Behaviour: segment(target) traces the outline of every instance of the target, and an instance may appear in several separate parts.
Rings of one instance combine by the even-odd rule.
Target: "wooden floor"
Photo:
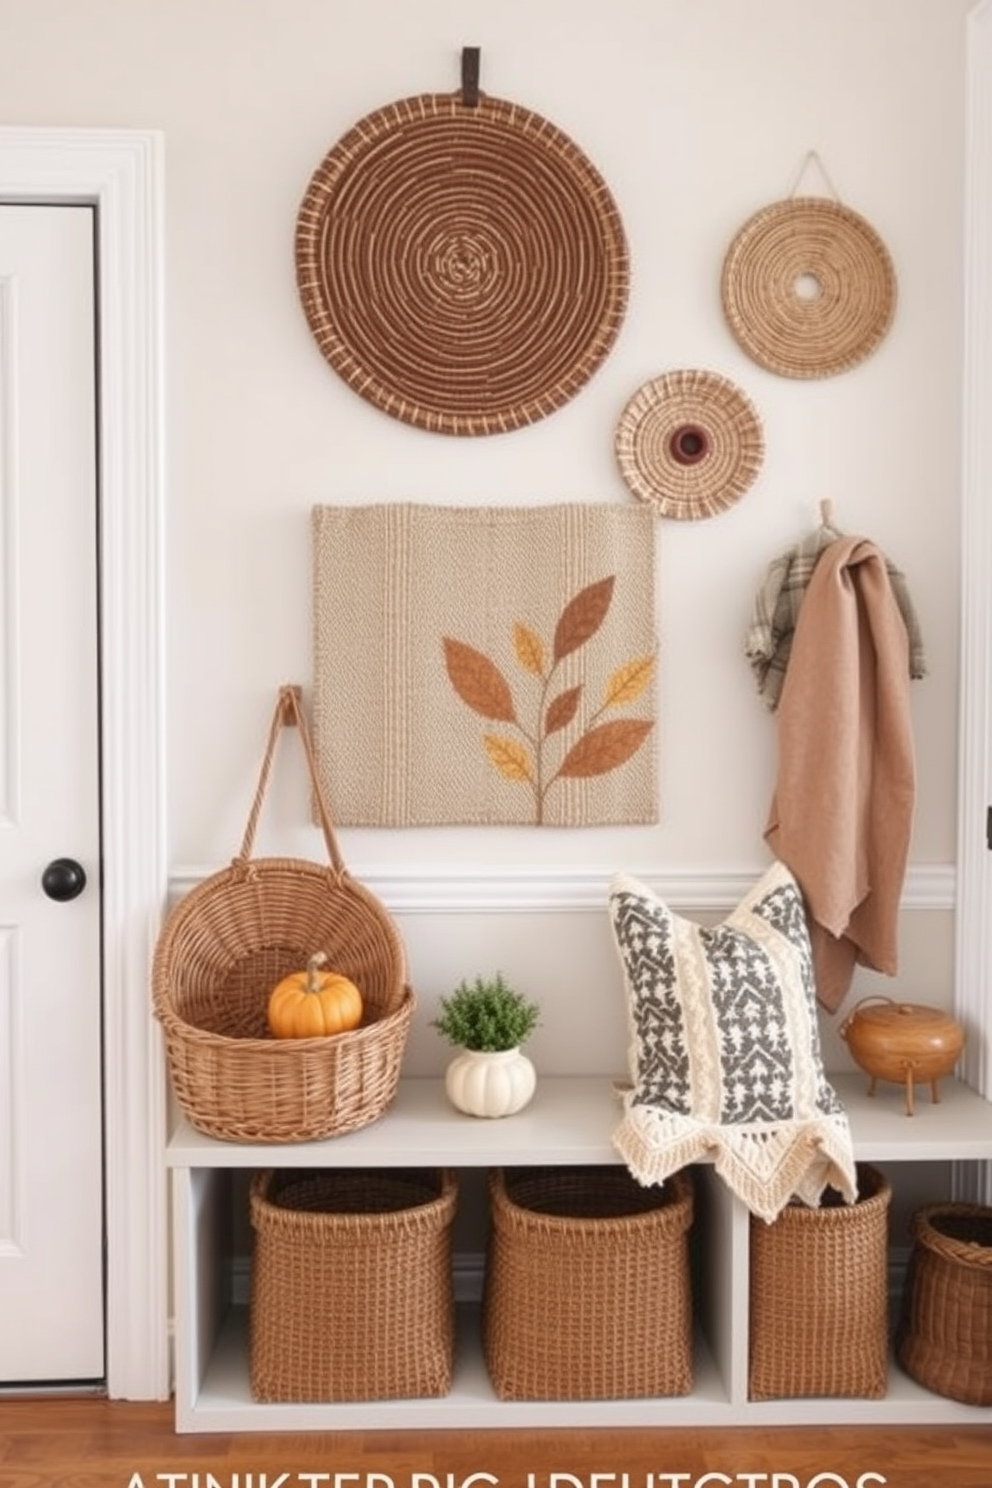
[[[175,1435],[171,1405],[63,1398],[36,1400],[0,1396],[0,1485],[4,1488],[203,1488],[494,1488],[690,1488],[907,1488],[992,1488],[992,1408],[988,1426],[962,1428],[784,1429],[407,1432],[219,1436]]]

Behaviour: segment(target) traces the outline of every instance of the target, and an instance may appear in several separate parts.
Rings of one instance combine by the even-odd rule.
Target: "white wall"
[[[566,831],[527,829],[344,830],[341,844],[353,873],[387,892],[395,884],[414,977],[427,1005],[461,975],[500,964],[549,1002],[541,1052],[553,1065],[615,1064],[624,1044],[615,965],[601,913],[587,891],[617,867],[696,887],[681,897],[712,913],[722,885],[744,880],[767,860],[762,834],[774,767],[774,728],[755,691],[741,648],[754,594],[770,558],[816,523],[820,499],[831,498],[839,525],[872,536],[906,571],[923,626],[931,675],[914,687],[919,783],[912,882],[947,884],[955,853],[964,20],[971,0],[505,0],[385,0],[362,6],[331,0],[0,0],[0,119],[4,123],[162,128],[167,156],[169,465],[168,634],[170,857],[178,886],[227,861],[239,844],[276,685],[310,678],[308,511],[314,503],[422,500],[488,504],[632,500],[612,458],[613,428],[628,398],[645,380],[673,367],[706,366],[737,381],[758,406],[768,450],[757,484],[731,511],[701,523],[659,525],[661,822],[655,827]],[[574,138],[606,178],[623,215],[632,258],[631,304],[616,348],[578,398],[536,426],[508,435],[462,440],[430,435],[386,417],[352,393],[319,356],[297,302],[292,251],[296,207],[320,158],[361,115],[408,94],[456,89],[462,45],[482,47],[482,88],[542,113]],[[893,330],[870,361],[842,376],[814,382],[782,380],[753,365],[734,343],[720,313],[719,268],[730,238],[755,209],[788,194],[809,149],[819,152],[843,202],[866,215],[888,244],[900,279]],[[921,889],[905,915],[903,994],[947,1001],[952,967],[950,896]],[[436,885],[519,871],[537,882],[540,913],[482,905],[449,918]],[[320,855],[294,758],[274,792],[260,847]],[[411,1064],[429,1068],[440,1057],[423,1019],[411,1039]],[[893,988],[862,975],[852,996]],[[576,875],[586,897],[569,907]],[[409,885],[427,884],[419,909]]]

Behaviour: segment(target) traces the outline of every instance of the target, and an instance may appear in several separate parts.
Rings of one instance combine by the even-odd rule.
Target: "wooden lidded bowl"
[[[950,1015],[937,1008],[885,998],[866,998],[857,1004],[839,1029],[840,1036],[846,1041],[854,1060],[870,1077],[869,1094],[874,1095],[877,1080],[905,1084],[907,1115],[914,1115],[914,1088],[918,1082],[929,1082],[934,1103],[939,1101],[938,1081],[954,1068],[965,1042],[964,1029]],[[867,1006],[871,1001],[882,1005]]]

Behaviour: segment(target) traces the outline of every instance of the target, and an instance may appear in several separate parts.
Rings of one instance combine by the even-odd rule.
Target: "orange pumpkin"
[[[302,1038],[338,1034],[355,1028],[360,1024],[363,1010],[361,994],[357,986],[348,978],[338,973],[320,970],[327,958],[323,952],[310,957],[306,971],[294,972],[279,982],[270,995],[267,1011],[269,1027],[275,1038]]]

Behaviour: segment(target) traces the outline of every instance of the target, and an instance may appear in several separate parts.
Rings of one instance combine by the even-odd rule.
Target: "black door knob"
[[[61,902],[72,900],[82,892],[86,884],[86,874],[81,864],[70,858],[58,858],[51,861],[44,870],[41,879],[42,887],[46,895],[53,900]]]

